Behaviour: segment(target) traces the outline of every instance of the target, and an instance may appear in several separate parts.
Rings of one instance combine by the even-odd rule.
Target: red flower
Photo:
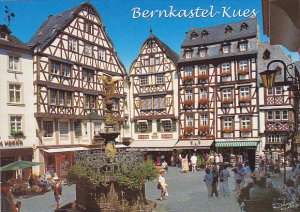
[[[247,128],[242,128],[239,130],[243,133],[248,133],[252,131],[252,128],[250,127],[245,127]]]
[[[205,105],[209,103],[209,100],[207,99],[199,99],[199,104],[201,105]]]
[[[242,75],[246,75],[249,74],[249,70],[238,70],[238,74]]]
[[[208,126],[199,126],[198,130],[202,132],[206,132],[209,131],[210,127]]]
[[[200,74],[199,76],[198,74],[198,79],[203,80],[210,78],[209,77],[209,75],[207,74]]]
[[[233,131],[233,129],[231,128],[225,128],[221,131],[224,133],[232,133]]]
[[[193,82],[194,80],[194,76],[185,76],[184,78],[183,76],[183,81],[184,83],[189,82]]]
[[[185,100],[184,102],[184,106],[185,105],[191,106],[194,105],[195,101],[196,100]]]
[[[194,129],[193,126],[186,126],[184,129],[184,133],[187,134],[188,134],[192,133]]]
[[[229,72],[221,72],[221,76],[224,77],[231,76],[231,73]]]
[[[225,104],[229,104],[233,102],[233,99],[231,98],[226,98],[228,99],[223,99],[222,103]]]
[[[242,103],[246,103],[251,102],[251,97],[242,97],[239,101]]]

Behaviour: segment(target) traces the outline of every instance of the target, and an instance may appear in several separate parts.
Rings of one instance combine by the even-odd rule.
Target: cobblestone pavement
[[[195,173],[180,173],[178,168],[171,167],[166,175],[166,179],[168,187],[169,196],[167,200],[160,201],[156,200],[159,196],[159,191],[157,188],[157,182],[149,183],[146,184],[146,195],[148,199],[154,200],[157,202],[157,206],[154,212],[181,212],[185,211],[192,212],[241,212],[235,198],[233,189],[234,187],[234,182],[233,177],[230,178],[229,182],[229,186],[231,193],[229,197],[223,197],[208,199],[206,187],[203,181],[204,171],[199,171]],[[54,212],[55,204],[52,191],[45,194],[28,198],[20,198],[22,206],[21,212]],[[71,186],[63,186],[63,204],[71,202],[75,200],[75,185]],[[273,181],[276,186],[283,185],[283,177],[273,177]],[[287,175],[288,177],[289,171]],[[231,176],[233,176],[232,172]]]

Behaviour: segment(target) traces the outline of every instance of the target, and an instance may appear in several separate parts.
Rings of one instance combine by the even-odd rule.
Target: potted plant
[[[221,72],[221,75],[222,77],[226,77],[231,76],[231,73],[227,71],[223,71],[225,72]]]
[[[199,155],[197,159],[197,169],[198,171],[202,169],[202,170],[205,169],[206,165],[206,162],[203,156],[201,155]]]
[[[251,102],[251,97],[241,97],[239,101],[239,102],[243,103],[247,103]]]
[[[244,127],[246,128],[242,128],[240,129],[241,133],[248,133],[252,131],[252,128],[250,127]]]
[[[207,74],[199,74],[198,77],[199,80],[205,80],[209,78],[209,75]]]
[[[196,100],[185,100],[183,104],[186,106],[190,106],[194,105],[195,101]]]
[[[184,83],[193,82],[194,80],[194,76],[185,76],[184,78],[183,76],[183,81]]]
[[[221,131],[224,133],[232,133],[233,131],[233,129],[231,128],[225,128]]]
[[[12,130],[11,135],[16,138],[20,138],[24,137],[24,135],[23,131],[19,130]]]
[[[241,75],[245,75],[249,74],[249,70],[238,70],[238,74]]]
[[[205,132],[209,131],[210,127],[208,126],[199,126],[198,130],[201,132]]]
[[[184,129],[184,133],[187,134],[191,134],[193,132],[194,128],[193,126],[186,126]]]
[[[202,105],[206,105],[210,102],[209,101],[206,97],[206,99],[201,99],[203,98],[199,99],[199,104]]]
[[[227,99],[223,99],[222,103],[225,104],[230,104],[234,101],[233,100],[232,98],[225,98]]]

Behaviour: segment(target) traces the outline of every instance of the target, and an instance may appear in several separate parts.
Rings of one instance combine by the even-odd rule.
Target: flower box
[[[227,98],[229,99],[225,99],[221,102],[224,104],[230,104],[234,101],[233,100],[232,98]]]
[[[202,105],[207,105],[209,102],[209,100],[207,99],[199,99],[199,104]]]
[[[192,133],[194,129],[193,126],[186,126],[184,129],[184,133],[187,134],[191,134]]]
[[[231,73],[229,72],[221,72],[221,76],[224,77],[232,76],[231,75]]]
[[[241,75],[245,75],[249,74],[249,70],[238,70],[238,74]]]
[[[210,127],[208,126],[199,126],[198,130],[202,132],[206,132],[209,131]]]
[[[198,79],[201,80],[205,80],[209,78],[209,75],[207,74],[200,74],[199,76],[198,74]]]
[[[247,103],[251,102],[251,97],[243,97],[241,98],[240,98],[239,102],[243,103]]]
[[[252,128],[250,127],[246,127],[248,128],[242,128],[240,129],[241,133],[248,133],[252,131]]]
[[[195,101],[196,100],[185,100],[183,104],[186,106],[190,106],[194,105]]]
[[[194,80],[194,76],[187,76],[183,77],[183,82],[185,83],[189,82],[193,82]]]
[[[224,133],[232,133],[233,131],[233,129],[231,128],[226,128],[221,131]]]

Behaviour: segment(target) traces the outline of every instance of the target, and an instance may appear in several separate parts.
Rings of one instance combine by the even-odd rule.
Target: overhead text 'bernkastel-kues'
[[[255,18],[259,12],[258,10],[254,9],[234,9],[230,7],[224,7],[216,8],[212,5],[208,8],[201,8],[200,6],[196,8],[192,9],[177,9],[173,7],[175,6],[169,6],[169,8],[161,10],[153,10],[143,9],[139,7],[132,8],[132,18],[136,19],[141,18],[147,18],[145,19],[154,18],[213,18],[217,16],[220,16],[224,18],[233,18],[240,17],[251,18]]]

